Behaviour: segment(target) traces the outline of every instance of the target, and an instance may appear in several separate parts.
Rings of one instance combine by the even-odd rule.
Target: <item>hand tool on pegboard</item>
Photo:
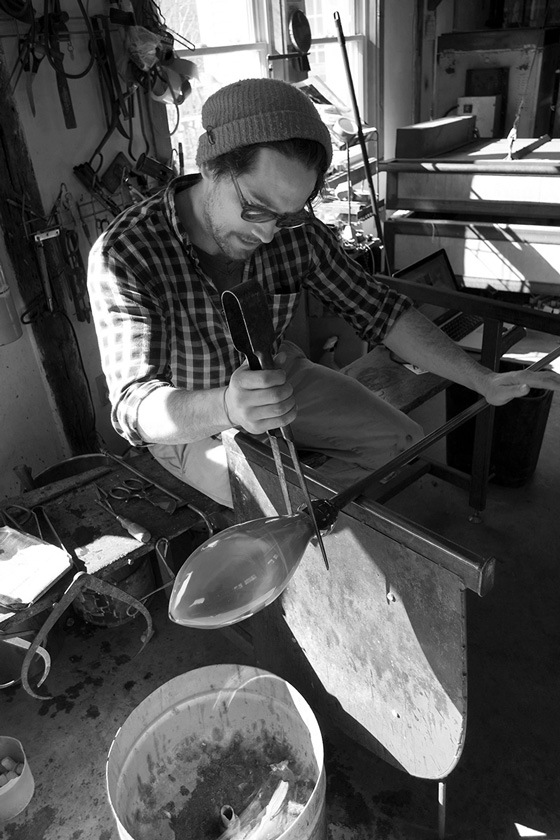
[[[28,102],[32,115],[36,117],[36,110],[33,89],[33,84],[41,63],[45,55],[45,50],[41,35],[40,18],[19,41],[18,56],[10,77],[13,82],[12,89],[15,91],[21,77],[25,78],[25,85]]]
[[[64,68],[64,54],[60,48],[60,44],[63,40],[70,44],[70,37],[67,22],[69,18],[68,13],[61,11],[59,0],[50,0],[51,9],[47,0],[46,6],[47,12],[44,17],[45,45],[48,59],[55,71],[57,87],[66,129],[75,129],[77,125],[67,77]]]
[[[92,166],[95,159],[100,158],[94,168],[98,173],[103,165],[102,149],[116,130],[128,141],[128,156],[133,160],[137,160],[132,150],[133,138],[134,97],[139,84],[128,77],[128,73],[119,72],[113,48],[109,16],[100,14],[91,18],[92,45],[94,58],[100,79],[101,97],[107,125],[107,129],[87,163]],[[123,124],[123,120],[127,120],[127,129]]]
[[[121,121],[121,117],[129,120],[132,115],[133,101],[131,97],[131,90],[123,92],[121,84],[121,77],[118,72],[112,45],[111,34],[109,27],[109,18],[105,15],[95,15],[91,19],[95,48],[94,54],[101,86],[101,94],[107,127],[111,132],[116,129],[125,139],[130,140],[130,133],[126,131]]]
[[[87,274],[80,248],[75,208],[70,201],[66,185],[62,183],[59,193],[50,214],[49,219],[56,222],[60,231],[59,236],[61,258],[61,275],[66,285],[68,296],[74,307],[76,316],[79,321],[91,322],[91,311],[87,286]]]
[[[89,228],[82,213],[81,208],[70,191],[67,189],[65,184],[62,184],[61,205],[70,215],[73,221],[73,225],[76,230],[81,229],[86,240],[91,248],[93,242]]]
[[[45,255],[45,242],[60,236],[60,227],[51,227],[32,235],[37,248],[37,253],[44,292],[48,310],[52,313],[54,310],[54,299],[52,286]]]
[[[95,171],[93,169],[90,163],[87,162],[73,167],[73,171],[76,177],[88,190],[104,209],[108,210],[115,218],[121,211],[119,205],[108,195]]]
[[[74,306],[78,321],[90,323],[91,319],[91,310],[87,288],[87,273],[81,254],[78,235],[76,230],[68,228],[60,228],[60,243],[65,264],[64,274]]]
[[[233,342],[237,350],[246,356],[249,366],[253,370],[270,370],[276,367],[272,353],[272,348],[276,337],[269,309],[264,292],[258,281],[253,279],[245,282],[222,294],[222,306]],[[288,488],[277,436],[279,432],[286,442],[300,486],[305,499],[308,513],[312,520],[317,541],[327,569],[329,565],[320,530],[317,521],[290,426],[285,426],[278,430],[269,430],[267,434],[272,449],[277,472],[288,514],[292,512]]]

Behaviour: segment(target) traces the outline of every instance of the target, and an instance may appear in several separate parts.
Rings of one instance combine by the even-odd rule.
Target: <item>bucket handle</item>
[[[51,657],[47,650],[41,646],[37,646],[35,652],[43,659],[44,667],[43,673],[37,684],[38,688],[46,679],[50,671],[51,665]],[[3,639],[1,636],[0,641],[22,649],[27,652],[32,643],[28,640],[20,637],[12,637]],[[19,676],[6,683],[0,684],[0,689],[8,688],[18,683],[22,676]],[[25,661],[25,653],[24,658]]]

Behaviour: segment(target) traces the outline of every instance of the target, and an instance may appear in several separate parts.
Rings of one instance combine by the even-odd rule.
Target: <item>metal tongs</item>
[[[274,328],[264,292],[257,280],[249,280],[229,290],[224,291],[221,298],[224,313],[235,348],[246,356],[249,366],[253,370],[270,370],[275,368],[271,347],[275,339]],[[290,426],[285,426],[279,429],[269,430],[267,434],[271,447],[284,500],[288,514],[292,514],[292,507],[278,440],[279,432],[286,442],[313,525],[317,541],[327,569],[329,565],[325,549],[295,444]]]

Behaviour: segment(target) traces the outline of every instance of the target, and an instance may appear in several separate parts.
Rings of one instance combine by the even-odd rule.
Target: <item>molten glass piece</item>
[[[209,538],[188,557],[175,578],[169,604],[169,616],[171,620],[186,626],[203,629],[216,629],[236,623],[256,613],[271,603],[282,593],[298,566],[309,543],[315,532],[311,517],[302,511],[292,515],[261,518],[235,525]]]

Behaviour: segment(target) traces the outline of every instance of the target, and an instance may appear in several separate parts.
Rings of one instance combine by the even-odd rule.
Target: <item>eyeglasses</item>
[[[233,172],[230,172],[231,177],[237,193],[239,201],[242,207],[241,218],[246,221],[258,223],[263,223],[274,221],[276,226],[280,228],[296,228],[304,225],[310,221],[312,214],[306,210],[302,210],[296,213],[292,213],[278,214],[267,208],[248,203],[243,195],[237,180]]]

